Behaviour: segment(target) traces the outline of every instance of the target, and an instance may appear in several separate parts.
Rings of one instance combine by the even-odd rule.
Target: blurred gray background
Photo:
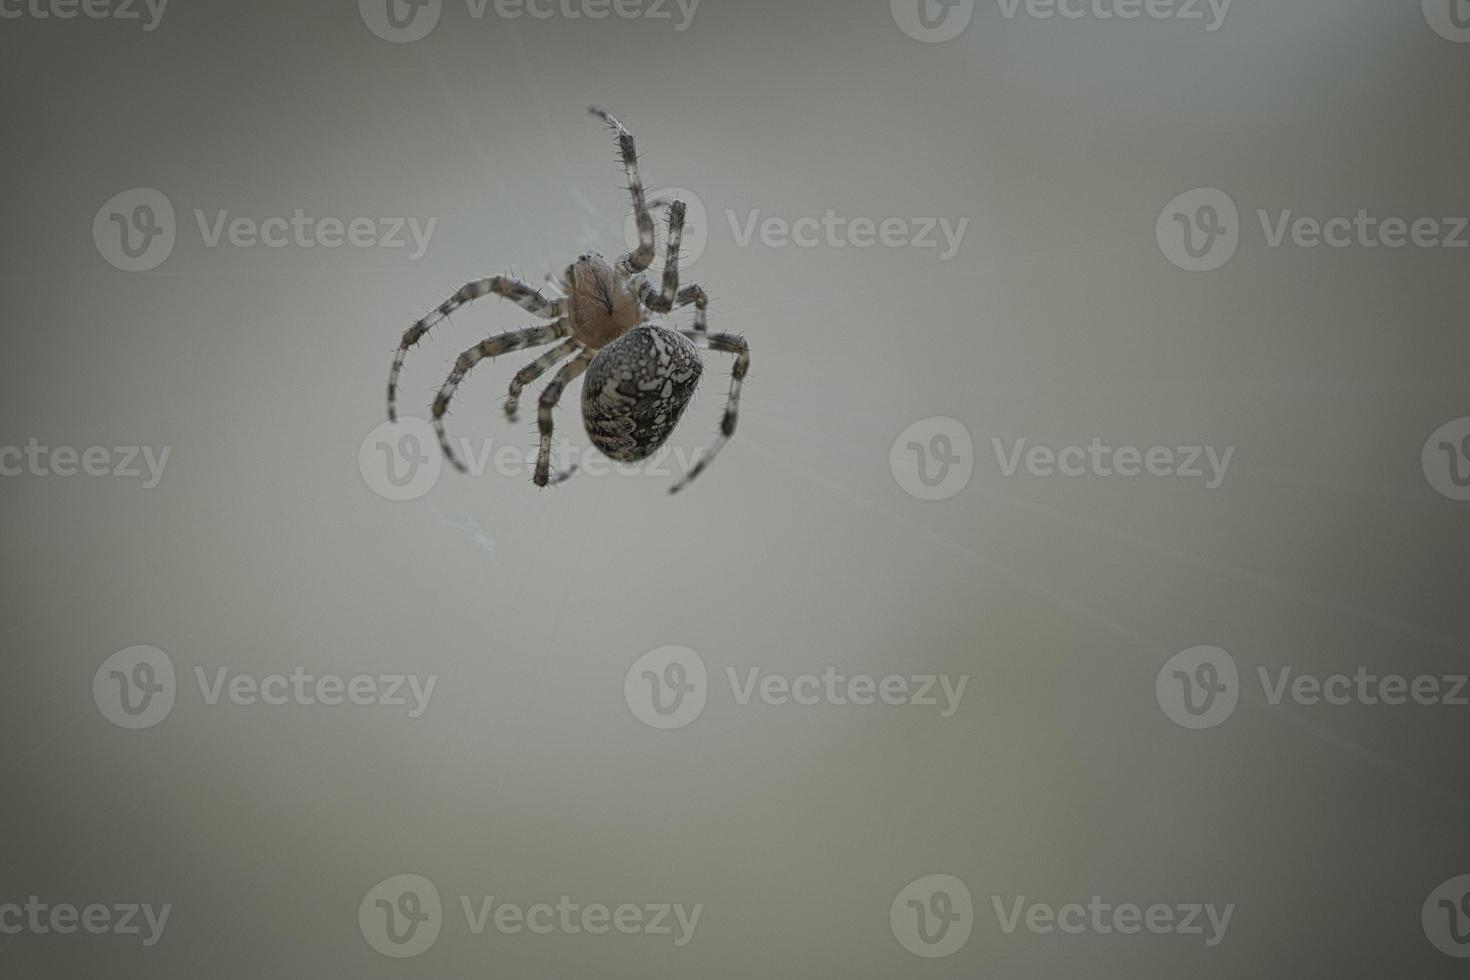
[[[0,244],[5,341],[0,447],[169,449],[161,479],[57,474],[2,457],[5,682],[0,691],[0,903],[170,905],[163,936],[44,932],[0,911],[0,972],[9,977],[655,977],[1460,976],[1469,947],[1432,936],[1441,885],[1470,872],[1467,706],[1269,703],[1256,673],[1446,676],[1467,672],[1470,503],[1436,491],[1434,432],[1470,414],[1467,249],[1270,246],[1257,215],[1470,216],[1470,45],[1415,0],[1237,0],[1223,17],[1072,18],[982,1],[957,37],[925,42],[912,2],[713,0],[592,21],[543,0],[544,20],[447,0],[426,37],[388,40],[386,4],[172,1],[155,22],[10,5],[0,25],[7,208]],[[387,500],[372,470],[390,355],[404,328],[470,278],[512,271],[538,282],[589,247],[620,252],[628,203],[609,134],[584,110],[595,101],[618,112],[637,136],[649,189],[688,188],[704,208],[707,244],[685,277],[710,289],[712,327],[744,334],[754,350],[737,436],[686,493],[666,494],[677,473],[589,475],[537,492],[526,472],[444,473],[414,500]],[[460,902],[557,903],[703,904],[693,937],[472,931]],[[994,447],[1032,446],[1235,447],[1227,478],[1006,475]],[[726,677],[763,673],[968,677],[955,713],[914,705],[739,703]],[[1089,902],[1235,906],[1225,936],[1005,931],[994,905]],[[196,677],[436,675],[428,706],[210,703]],[[427,249],[207,243],[220,212],[261,222],[299,210],[314,219],[437,219]],[[747,223],[827,215],[848,220],[969,219],[959,250],[821,239],[815,248],[740,238]],[[709,670],[704,711],[685,728],[651,728],[625,696],[625,679],[643,655],[673,644],[695,651]],[[1239,667],[1237,710],[1203,731],[1171,721],[1155,682],[1173,655],[1203,644],[1225,649]],[[1222,189],[1239,209],[1234,257],[1209,273],[1177,268],[1155,231],[1171,200],[1196,188]],[[532,320],[510,304],[486,298],[441,325],[407,360],[404,411],[422,413],[458,351]],[[914,956],[901,937],[904,888],[932,874],[963,881],[975,907],[969,940],[944,958]],[[438,940],[412,959],[381,955],[368,935],[378,884],[403,873],[431,880],[442,900]],[[110,720],[108,657],[141,644],[162,650],[174,669],[172,711],[136,730]],[[458,399],[451,430],[480,446],[529,446],[535,407],[512,426],[498,406],[525,353],[480,365]],[[969,481],[940,501],[905,491],[906,430],[953,419],[974,445],[947,444]],[[105,233],[137,218],[135,187],[157,190],[175,211],[167,259],[131,273]],[[692,453],[715,433],[730,362],[715,354],[674,444]],[[574,387],[556,418],[565,453],[585,450]]]

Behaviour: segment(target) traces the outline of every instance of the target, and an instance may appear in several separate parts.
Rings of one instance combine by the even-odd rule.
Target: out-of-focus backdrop
[[[1470,5],[1463,0],[892,0],[337,0],[331,4],[0,0],[6,215],[0,234],[5,380],[0,390],[4,683],[0,690],[0,973],[7,977],[656,977],[1459,976],[1470,953],[1466,651],[1470,636],[1470,276]],[[690,202],[685,278],[709,289],[711,328],[744,334],[754,351],[736,437],[688,491],[665,492],[717,430],[732,362],[716,353],[667,455],[622,473],[588,450],[573,386],[557,413],[558,459],[583,471],[547,492],[529,482],[535,408],[511,425],[499,405],[526,352],[476,367],[449,421],[477,473],[452,472],[415,419],[383,429],[386,371],[402,330],[469,279],[510,271],[537,282],[587,249],[623,251],[630,208],[610,135],[585,107],[610,106],[636,134],[649,190]],[[438,326],[406,362],[404,413],[421,417],[459,350],[534,318],[487,297]]]

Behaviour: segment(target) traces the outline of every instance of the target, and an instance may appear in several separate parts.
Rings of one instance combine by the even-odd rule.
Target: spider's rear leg
[[[743,381],[747,373],[750,359],[748,343],[742,338],[728,333],[709,334],[691,330],[681,332],[699,346],[736,355],[726,409],[722,419],[719,434],[704,455],[699,458],[682,479],[670,488],[670,493],[677,493],[695,479],[713,460],[734,433],[738,417],[739,400]]]
[[[581,348],[580,342],[573,338],[542,355],[521,369],[513,378],[509,387],[508,398],[504,407],[507,419],[512,422],[518,421],[519,397],[526,386],[536,381],[552,366]]]
[[[389,421],[395,421],[397,416],[396,404],[398,381],[407,352],[420,341],[427,332],[451,313],[470,302],[492,293],[510,300],[529,313],[554,321],[564,315],[564,301],[549,299],[523,280],[506,276],[495,276],[468,283],[424,317],[411,326],[404,334],[394,357],[387,389],[388,413]]]
[[[567,336],[571,329],[564,318],[553,324],[534,327],[490,337],[465,351],[457,359],[455,365],[432,405],[432,423],[444,453],[454,467],[464,473],[466,468],[453,451],[449,443],[443,422],[443,418],[458,387],[468,373],[479,361],[513,351],[542,345]]]
[[[644,271],[651,265],[655,256],[655,226],[645,195],[645,191],[639,169],[634,138],[618,119],[605,109],[595,106],[588,109],[591,113],[607,122],[617,135],[620,155],[627,177],[639,234],[639,244],[635,250],[626,254],[621,261],[622,267],[627,271],[635,273]]]
[[[560,369],[552,382],[543,390],[539,401],[538,420],[540,435],[539,452],[533,480],[538,487],[546,487],[549,483],[560,482],[572,474],[570,470],[559,473],[555,481],[551,479],[549,472],[553,426],[552,412],[559,401],[567,385],[584,373],[596,352],[584,349],[579,355]]]

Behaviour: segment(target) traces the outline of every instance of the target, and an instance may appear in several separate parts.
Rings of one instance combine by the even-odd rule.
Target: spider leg
[[[479,361],[513,351],[548,343],[566,336],[571,330],[564,318],[552,324],[534,327],[490,337],[460,354],[453,369],[432,404],[432,423],[445,456],[462,473],[467,469],[453,451],[449,443],[443,422],[443,418],[458,387],[468,373]]]
[[[578,356],[561,367],[554,379],[542,392],[539,402],[538,419],[540,435],[539,452],[533,480],[537,486],[544,487],[553,482],[560,482],[570,476],[572,471],[568,470],[558,474],[555,480],[551,479],[549,472],[553,426],[552,411],[559,401],[566,386],[585,371],[596,352],[585,348]]]
[[[677,493],[695,479],[712,461],[735,432],[741,388],[749,366],[749,345],[743,338],[727,333],[708,334],[693,330],[679,331],[699,347],[736,354],[726,409],[721,424],[719,434],[704,455],[700,457],[684,476],[670,488],[670,493]]]
[[[694,330],[703,336],[707,331],[707,318],[708,296],[700,285],[692,284],[678,291],[672,306],[677,309],[694,303],[696,309]],[[659,292],[645,278],[640,287],[640,300],[648,307],[658,312],[654,304],[659,301]]]
[[[504,407],[507,419],[512,422],[517,421],[519,398],[525,387],[537,380],[555,364],[581,348],[581,344],[574,337],[545,353],[521,369],[513,378],[509,387],[509,395]]]
[[[705,291],[701,286],[693,284],[681,290],[676,297],[675,306],[682,307],[694,302],[696,309],[694,331],[701,336],[707,334],[707,315],[708,297]]]
[[[645,191],[639,170],[634,138],[617,118],[605,109],[593,106],[589,111],[605,121],[615,132],[618,138],[619,150],[627,177],[639,234],[639,244],[637,249],[625,255],[620,263],[624,270],[633,273],[642,272],[650,266],[655,256],[655,226],[645,195]]]
[[[679,292],[679,257],[686,214],[686,205],[681,201],[674,201],[670,207],[666,258],[661,292],[654,293],[651,284],[639,290],[648,306],[653,312],[666,313],[673,309]]]
[[[427,315],[411,326],[404,334],[394,357],[388,384],[388,418],[393,422],[397,416],[396,406],[398,379],[408,350],[415,346],[431,328],[460,307],[491,293],[510,300],[523,309],[533,314],[547,319],[556,320],[563,316],[565,303],[560,300],[550,300],[523,280],[505,276],[495,276],[469,282]]]

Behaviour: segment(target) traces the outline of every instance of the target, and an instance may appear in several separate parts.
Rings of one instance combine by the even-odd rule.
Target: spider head
[[[566,269],[564,287],[570,301],[569,314],[574,335],[590,348],[601,348],[641,321],[641,310],[635,283],[600,253],[590,252],[582,255]]]
[[[579,280],[585,284],[601,279],[609,281],[613,278],[615,271],[611,262],[601,253],[593,251],[580,255],[566,270],[564,278],[568,291],[574,291]]]
[[[580,255],[573,263],[568,266],[563,276],[564,284],[568,292],[574,291],[580,281],[584,286],[600,280],[609,281],[616,275],[613,265],[602,253],[592,251]]]

